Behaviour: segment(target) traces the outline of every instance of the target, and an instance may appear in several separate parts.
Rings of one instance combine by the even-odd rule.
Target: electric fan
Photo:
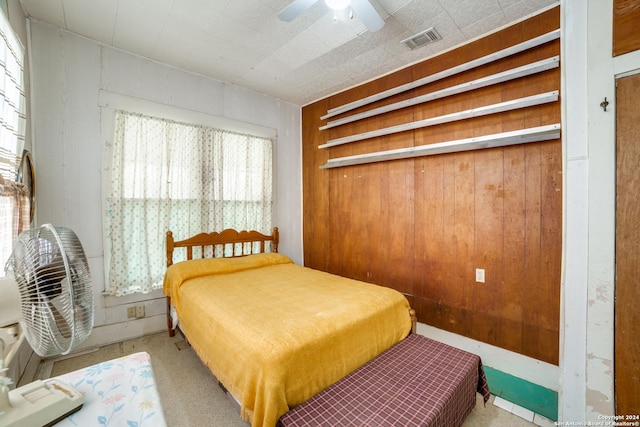
[[[94,301],[89,269],[85,254],[80,241],[71,229],[46,224],[40,227],[22,232],[5,267],[5,272],[13,274],[19,290],[21,305],[21,326],[30,345],[37,354],[43,357],[68,354],[73,348],[86,340],[93,327]],[[0,406],[0,426],[50,425],[81,408],[83,397],[76,389],[56,380],[37,381],[9,392],[5,408]]]

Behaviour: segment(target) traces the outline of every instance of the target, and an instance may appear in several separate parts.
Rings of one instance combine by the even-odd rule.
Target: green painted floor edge
[[[558,417],[558,394],[554,391],[487,366],[483,366],[491,394],[498,396],[508,401],[537,413],[553,421],[557,421]]]

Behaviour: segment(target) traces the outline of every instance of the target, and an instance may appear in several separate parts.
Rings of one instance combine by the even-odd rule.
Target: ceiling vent
[[[415,49],[442,39],[438,32],[432,27],[430,28],[410,37],[406,39],[401,42],[411,49]]]

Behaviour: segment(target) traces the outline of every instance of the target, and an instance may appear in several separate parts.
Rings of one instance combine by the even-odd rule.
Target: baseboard
[[[483,365],[496,369],[508,374],[557,392],[559,388],[559,380],[560,376],[559,367],[530,357],[446,331],[418,322],[417,332],[430,338],[478,355],[481,357]]]
[[[166,315],[161,315],[151,316],[113,324],[97,326],[93,329],[88,339],[74,350],[72,354],[103,346],[141,337],[147,335],[160,332],[167,330]]]
[[[552,421],[557,421],[558,415],[559,367],[494,346],[465,337],[424,324],[418,323],[417,332],[430,338],[478,355],[481,357],[491,394],[502,398],[519,406],[539,414]]]
[[[484,369],[491,393],[517,405],[543,416],[553,421],[558,421],[558,393],[554,391],[490,367],[485,366]]]

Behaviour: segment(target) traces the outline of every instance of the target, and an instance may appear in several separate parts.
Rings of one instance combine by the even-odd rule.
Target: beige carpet
[[[97,351],[54,362],[51,375],[55,376],[129,354],[142,351],[149,353],[165,416],[168,426],[247,427],[249,424],[240,418],[238,408],[223,392],[217,384],[217,380],[200,361],[194,351],[184,343],[183,338],[178,334],[171,338],[165,333],[159,333],[132,340],[106,346]],[[465,422],[463,427],[513,427],[534,425],[517,416],[496,407],[490,401],[485,408],[478,394],[478,403]]]

